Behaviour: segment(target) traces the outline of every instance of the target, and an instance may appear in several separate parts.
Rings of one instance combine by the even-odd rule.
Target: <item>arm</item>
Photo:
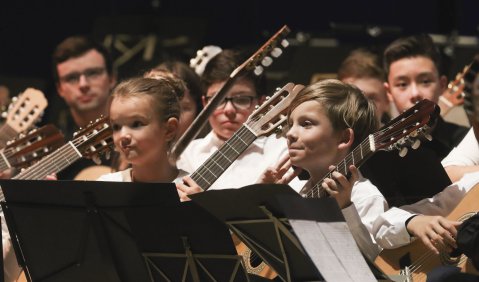
[[[441,162],[450,178],[452,182],[455,182],[462,178],[463,174],[470,172],[479,171],[479,146],[472,129],[471,128],[467,134],[457,147],[454,148]]]

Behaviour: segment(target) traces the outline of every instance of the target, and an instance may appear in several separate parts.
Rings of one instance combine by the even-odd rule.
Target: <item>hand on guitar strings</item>
[[[345,208],[352,204],[351,199],[351,195],[353,187],[355,182],[359,180],[359,172],[356,166],[350,164],[349,169],[351,173],[351,177],[349,179],[345,176],[339,172],[335,170],[335,166],[330,166],[328,170],[332,171],[332,175],[333,179],[329,178],[325,178],[322,183],[322,187],[327,191],[329,195],[335,198],[338,204],[341,209]]]
[[[203,190],[190,176],[186,176],[182,178],[183,182],[184,183],[176,183],[177,192],[178,192],[181,201],[188,201],[192,200],[188,197],[188,195],[195,194],[201,192],[203,192]]]
[[[48,175],[45,177],[45,180],[58,180],[58,178],[56,174],[57,173],[52,173]]]
[[[423,242],[425,246],[436,254],[440,254],[441,249],[449,253],[453,251],[457,246],[456,242],[457,228],[462,222],[452,221],[440,216],[429,216],[419,215],[412,218],[408,223],[406,227],[409,232],[416,237],[418,237]]]
[[[279,160],[277,164],[273,167],[267,168],[259,178],[256,183],[271,184],[287,184],[290,182],[301,173],[302,169],[298,167],[293,167],[289,155],[287,154]]]

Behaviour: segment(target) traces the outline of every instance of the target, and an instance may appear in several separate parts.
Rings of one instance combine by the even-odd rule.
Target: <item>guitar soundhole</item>
[[[262,262],[262,261],[258,255],[255,254],[257,253],[251,252],[249,259],[250,263],[250,265],[254,268],[259,267]]]

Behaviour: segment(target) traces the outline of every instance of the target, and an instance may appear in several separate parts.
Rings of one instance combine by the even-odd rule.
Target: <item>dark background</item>
[[[369,46],[380,53],[386,45],[399,36],[422,32],[443,35],[450,39],[450,44],[440,45],[441,49],[446,51],[444,72],[451,78],[468,63],[478,48],[477,44],[467,45],[455,44],[453,34],[477,40],[479,20],[479,2],[468,0],[413,1],[409,0],[334,1],[296,0],[286,1],[256,0],[221,1],[181,0],[135,0],[29,1],[15,0],[0,5],[0,83],[8,86],[14,96],[29,85],[42,89],[51,101],[50,113],[53,108],[62,106],[57,97],[51,78],[50,56],[55,46],[66,37],[75,34],[91,34],[103,42],[107,38],[120,41],[128,48],[132,48],[148,34],[156,39],[152,60],[144,60],[142,50],[118,68],[120,78],[136,75],[166,59],[180,59],[186,61],[195,56],[196,51],[207,44],[214,44],[226,48],[230,47],[256,49],[285,23],[291,28],[292,47],[286,50],[283,56],[275,62],[267,73],[270,81],[269,87],[274,88],[286,81],[298,83],[309,83],[314,73],[334,73],[342,60],[352,48]],[[123,53],[112,47],[114,58],[120,57]],[[336,39],[336,45],[332,46],[322,39]]]

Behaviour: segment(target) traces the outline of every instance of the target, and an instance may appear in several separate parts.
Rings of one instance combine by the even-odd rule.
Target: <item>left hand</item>
[[[178,192],[181,201],[188,201],[192,200],[187,196],[190,195],[205,191],[189,176],[186,176],[182,178],[183,182],[184,183],[176,183],[177,192]]]
[[[325,178],[321,186],[328,192],[330,196],[334,197],[338,203],[339,207],[342,209],[351,205],[351,195],[353,187],[355,182],[359,180],[359,172],[357,168],[352,164],[349,168],[351,175],[349,181],[344,175],[337,171],[332,171],[332,178]],[[330,171],[335,169],[335,166],[329,166]]]

